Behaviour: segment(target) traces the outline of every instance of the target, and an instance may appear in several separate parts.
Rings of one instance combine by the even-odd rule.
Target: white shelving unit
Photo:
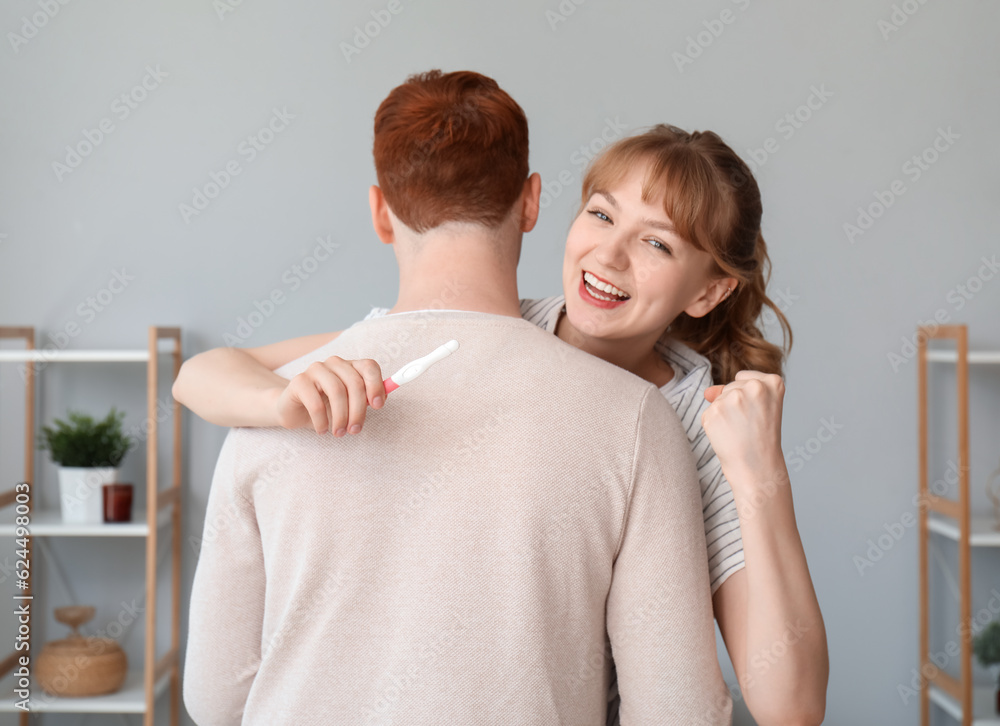
[[[35,510],[31,518],[31,536],[66,537],[144,537],[150,534],[145,512],[134,511],[131,523],[63,523],[59,510]],[[171,523],[172,506],[160,511],[157,528],[162,529]],[[0,537],[13,536],[15,527],[9,516],[8,521],[0,522]]]
[[[970,516],[970,523],[969,544],[973,547],[1000,547],[1000,532],[997,528],[993,517],[984,515]],[[958,524],[954,520],[944,517],[931,515],[928,519],[928,526],[931,531],[944,536],[956,542],[960,541],[960,533]]]
[[[39,573],[33,551],[35,538],[70,537],[128,537],[145,539],[145,641],[142,667],[130,668],[123,686],[115,693],[84,698],[54,697],[42,691],[32,673],[28,713],[15,707],[13,670],[23,650],[0,656],[0,712],[20,713],[19,726],[28,726],[30,713],[53,712],[71,713],[144,714],[143,726],[154,726],[156,698],[170,691],[170,726],[178,726],[181,688],[179,662],[181,535],[181,404],[173,401],[172,485],[161,489],[158,484],[158,436],[157,398],[161,355],[170,355],[170,382],[176,378],[182,362],[180,328],[149,326],[146,349],[122,350],[39,350],[35,348],[35,328],[29,327],[0,327],[0,339],[24,339],[24,350],[0,350],[0,363],[25,363],[25,425],[24,480],[31,490],[28,556],[33,580]],[[147,365],[148,432],[146,436],[146,511],[134,510],[132,522],[91,524],[64,523],[58,510],[35,509],[35,380],[37,363],[104,363],[133,362]],[[171,644],[168,652],[156,658],[157,544],[161,535],[172,536]],[[13,537],[16,490],[0,491],[0,538]],[[30,601],[32,622],[37,623],[47,616],[39,598]],[[41,646],[33,634],[31,645],[31,671]],[[34,597],[30,586],[18,594]]]
[[[994,713],[995,693],[991,687],[975,687],[972,694],[973,710],[972,726],[994,726],[1000,723],[1000,717],[984,715]],[[962,722],[962,709],[959,703],[940,689],[933,688],[929,695],[931,700],[957,721]]]
[[[143,682],[143,671],[139,669],[129,669],[124,683],[120,690],[104,696],[71,698],[49,697],[43,693],[43,697],[33,704],[32,713],[124,713],[141,714],[146,712],[146,701]],[[154,698],[163,693],[169,684],[170,672],[162,674],[154,686]],[[0,681],[0,693],[12,693],[15,686],[13,675],[8,675]],[[1,712],[14,712],[12,699],[5,699]],[[37,684],[32,677],[32,692],[39,692]]]
[[[923,326],[918,328],[920,519],[920,671],[933,673],[932,677],[921,679],[921,726],[930,726],[930,705],[935,704],[964,726],[1000,726],[1000,717],[996,710],[996,692],[992,686],[974,687],[972,679],[971,578],[971,547],[1000,547],[1000,533],[991,514],[973,514],[970,510],[969,475],[969,402],[968,381],[969,365],[1000,365],[1000,351],[969,351],[967,325]],[[959,631],[962,635],[960,660],[961,676],[957,679],[935,666],[929,656],[929,578],[928,547],[931,534],[945,537],[958,543],[959,577]],[[952,364],[956,366],[957,400],[959,500],[955,500],[931,494],[928,489],[928,363]],[[928,348],[928,341],[943,339],[954,340],[955,350]]]

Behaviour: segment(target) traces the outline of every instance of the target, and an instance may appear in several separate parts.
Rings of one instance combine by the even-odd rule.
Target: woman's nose
[[[628,267],[627,242],[625,235],[616,233],[606,238],[600,243],[595,251],[595,258],[603,265],[613,269],[622,270]]]

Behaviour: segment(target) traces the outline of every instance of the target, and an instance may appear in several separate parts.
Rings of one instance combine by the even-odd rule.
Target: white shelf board
[[[1000,530],[996,530],[996,519],[991,515],[972,515],[970,519],[970,546],[979,547],[1000,547]],[[957,542],[959,538],[959,529],[958,522],[949,517],[942,516],[935,513],[928,513],[928,530],[943,535]]]
[[[146,537],[150,531],[147,525],[145,506],[139,507],[133,506],[133,521],[125,523],[105,523],[89,524],[63,523],[59,510],[36,510],[32,513],[29,531],[32,536],[83,536],[106,537]],[[3,520],[0,524],[0,537],[14,536],[15,526],[13,522],[14,512],[12,508],[1,512]],[[169,524],[173,505],[166,506],[159,514],[158,521],[159,529]]]
[[[30,679],[29,709],[34,712],[93,713],[146,713],[142,669],[129,669],[124,683],[117,692],[105,695],[86,697],[58,697],[49,695],[38,686],[33,673]],[[15,677],[12,672],[0,680],[0,712],[22,712],[14,705],[16,700],[13,694],[15,683]],[[170,670],[167,670],[154,685],[154,700],[164,692],[169,682]]]
[[[973,726],[1000,726],[1000,718],[995,709],[995,691],[993,687],[987,686],[975,686],[973,690]],[[949,695],[932,684],[929,688],[929,699],[939,706],[960,723],[962,718],[962,710],[960,704]]]
[[[969,364],[1000,364],[1000,351],[969,351],[967,357]],[[957,351],[944,349],[942,350],[927,350],[927,360],[931,362],[957,363],[958,357]]]
[[[77,350],[19,349],[17,350],[0,350],[0,362],[26,362],[30,361],[49,362],[149,362],[149,353],[147,349],[135,350]],[[161,342],[158,352],[161,355],[174,353],[174,349],[172,339],[165,339],[170,345],[169,349],[164,350]]]

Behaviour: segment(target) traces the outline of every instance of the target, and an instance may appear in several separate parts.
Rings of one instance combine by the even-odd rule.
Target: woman
[[[715,134],[660,125],[645,133],[619,140],[595,159],[583,179],[582,206],[568,234],[563,273],[564,296],[521,301],[522,315],[565,341],[654,383],[678,412],[694,451],[702,488],[714,612],[749,710],[759,724],[818,724],[824,719],[828,661],[824,626],[795,522],[788,476],[780,446],[783,350],[765,340],[756,324],[764,305],[771,307],[792,342],[787,320],[765,294],[769,260],[760,229],[762,210],[758,187],[745,163]],[[290,380],[274,397],[279,422],[288,429],[308,426],[340,436],[361,431],[367,406],[384,406],[383,375],[374,361],[345,361],[335,356]],[[236,373],[268,371],[330,341],[336,334],[321,334],[242,351],[220,348],[193,357],[184,364],[173,390],[179,401],[212,422],[230,426],[266,425],[267,416],[238,407],[241,389]],[[617,724],[617,695],[612,683],[608,724]],[[368,318],[388,313],[376,307]]]

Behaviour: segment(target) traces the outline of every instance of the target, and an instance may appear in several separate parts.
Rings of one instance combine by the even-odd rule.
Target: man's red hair
[[[392,91],[377,109],[374,124],[374,159],[379,185],[390,209],[409,228],[419,233],[451,221],[472,222],[494,229],[505,218],[522,191],[528,175],[528,126],[523,109],[492,79],[469,70],[449,73],[434,70],[412,76]]]

